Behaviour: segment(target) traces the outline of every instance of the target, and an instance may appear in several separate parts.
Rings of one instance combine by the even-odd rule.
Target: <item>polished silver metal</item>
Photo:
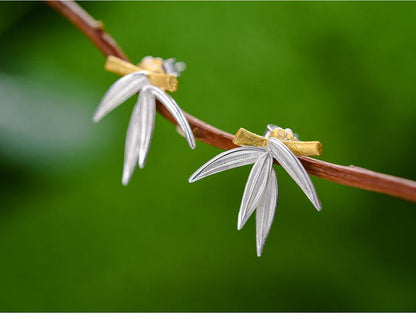
[[[156,109],[155,104],[155,100],[150,93],[146,86],[141,93],[144,95],[144,100],[142,105],[139,101],[138,103],[139,111],[139,121],[137,125],[139,126],[139,131],[138,135],[140,136],[139,140],[139,144],[138,163],[140,168],[143,168],[145,164],[153,133],[155,118]]]
[[[140,168],[144,167],[145,162],[149,149],[154,127],[156,109],[155,108],[155,99],[147,89],[147,87],[144,87],[140,94],[137,102],[132,112],[129,125],[126,136],[124,166],[122,180],[123,185],[127,185],[132,175],[138,162]]]
[[[316,191],[310,178],[308,174],[302,164],[299,160],[296,155],[294,155],[284,143],[277,139],[272,137],[268,141],[268,148],[272,155],[277,161],[295,181],[303,191],[318,211],[320,211],[322,208],[320,201],[316,193]]]
[[[140,90],[144,85],[149,84],[145,71],[140,71],[138,72],[132,73],[122,77],[113,84],[108,90],[99,104],[93,117],[93,121],[97,123],[105,116],[115,108],[124,102],[129,98]]]
[[[256,212],[256,236],[257,256],[261,256],[264,246],[266,240],[273,222],[278,200],[278,185],[276,176],[275,171],[271,168],[269,175],[268,180],[265,191],[257,207]]]
[[[278,139],[269,136],[273,130],[280,127],[269,124],[264,135],[268,140],[268,146],[262,147],[244,146],[221,153],[205,164],[194,173],[189,179],[190,183],[216,173],[237,167],[254,163],[246,184],[238,216],[237,227],[239,231],[256,209],[256,237],[257,255],[261,256],[263,249],[273,221],[278,199],[278,185],[276,175],[272,167],[273,157],[281,165],[300,187],[318,211],[321,210],[321,204],[317,195],[315,189],[309,176],[299,160],[286,146],[283,142]],[[289,128],[284,130],[292,132]]]
[[[172,115],[185,134],[185,137],[190,147],[193,149],[195,148],[195,141],[192,130],[185,116],[180,108],[173,98],[172,98],[162,90],[155,86],[148,86],[148,90],[152,93],[152,95],[160,101]]]
[[[260,148],[248,146],[244,146],[232,149],[221,153],[206,163],[200,168],[189,178],[189,182],[191,183],[208,176],[217,173],[230,169],[238,167],[255,163],[260,156],[266,152],[266,148]]]
[[[172,58],[171,58],[164,60],[162,65],[164,70],[167,74],[171,74],[177,77],[179,77],[182,72],[185,71],[186,67],[186,64],[183,62],[176,62],[176,59]]]
[[[276,129],[281,128],[273,124],[269,124],[266,126],[266,130],[264,134],[264,137],[269,138],[270,134]]]
[[[238,222],[237,226],[238,230],[242,229],[248,219],[256,208],[265,190],[267,184],[269,173],[271,169],[272,163],[272,157],[269,152],[265,152],[265,153],[261,155],[253,166],[247,181],[244,192],[238,216]]]
[[[145,165],[149,150],[154,128],[156,108],[155,99],[159,100],[166,108],[177,122],[191,148],[195,149],[195,139],[191,128],[186,118],[178,105],[171,96],[167,94],[160,88],[150,84],[145,71],[140,71],[124,76],[114,83],[105,94],[96,111],[93,117],[94,122],[98,122],[106,115],[133,95],[140,93],[136,104],[133,110],[126,135],[124,165],[122,179],[122,184],[127,185],[137,164],[141,169]],[[175,68],[174,60],[169,60],[166,61],[167,71],[179,74]]]

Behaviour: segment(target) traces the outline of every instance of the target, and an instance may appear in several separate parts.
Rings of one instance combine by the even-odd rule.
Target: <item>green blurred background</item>
[[[237,214],[249,167],[228,171],[191,185],[186,182],[193,171],[220,151],[201,142],[193,152],[171,124],[159,115],[146,169],[136,171],[128,188],[121,185],[125,133],[134,101],[130,99],[97,125],[90,120],[96,105],[117,76],[103,71],[104,58],[76,28],[43,3],[4,3],[0,3],[0,138],[1,169],[0,260],[0,311],[416,311],[415,205],[405,201],[312,178],[324,207],[318,214],[300,190],[281,168],[276,168],[280,187],[280,199],[276,218],[262,257],[256,257],[254,217],[241,232],[236,231]],[[261,134],[269,122],[292,128],[305,140],[321,140],[325,149],[321,159],[341,164],[352,164],[415,180],[416,68],[416,3],[397,3],[169,2],[88,2],[81,5],[104,24],[130,58],[138,63],[144,55],[175,57],[187,63],[188,68],[180,79],[180,90],[172,95],[182,108],[207,122],[234,134],[240,126]]]

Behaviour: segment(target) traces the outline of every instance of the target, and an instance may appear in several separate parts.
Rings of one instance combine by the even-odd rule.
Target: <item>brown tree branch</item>
[[[341,184],[372,191],[378,192],[416,202],[416,182],[409,180],[375,172],[358,167],[337,165],[308,157],[299,157],[306,170],[312,175]],[[103,24],[93,18],[77,4],[73,1],[55,1],[45,0],[49,5],[69,20],[84,33],[97,48],[106,56],[112,55],[125,60],[130,61],[128,59],[112,37],[104,30]],[[237,147],[232,143],[233,135],[205,123],[189,114],[185,114],[193,130],[195,138],[201,141],[225,150]],[[175,121],[162,105],[158,102],[157,106],[159,113],[176,125]]]

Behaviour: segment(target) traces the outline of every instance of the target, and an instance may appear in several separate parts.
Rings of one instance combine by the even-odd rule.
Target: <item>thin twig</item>
[[[409,180],[375,172],[355,166],[344,166],[326,162],[308,157],[299,157],[306,170],[312,175],[341,184],[394,196],[411,201],[416,202],[416,182]],[[69,20],[84,33],[97,48],[106,56],[114,56],[129,61],[128,59],[112,37],[104,30],[103,24],[92,17],[77,4],[73,1],[55,1],[45,0],[49,5]],[[203,142],[225,150],[237,147],[232,143],[233,135],[205,123],[189,114],[185,114],[193,130],[195,138]],[[157,107],[160,114],[176,125],[175,121],[162,105],[158,102]]]

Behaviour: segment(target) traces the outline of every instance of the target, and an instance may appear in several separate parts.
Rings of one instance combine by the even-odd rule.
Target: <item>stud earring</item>
[[[189,179],[190,183],[216,173],[237,167],[254,163],[246,184],[238,216],[237,229],[241,229],[252,214],[256,209],[256,234],[257,256],[261,255],[273,221],[278,199],[278,185],[275,172],[272,166],[274,158],[296,182],[317,210],[321,211],[321,204],[310,177],[296,155],[303,155],[308,156],[321,154],[321,143],[317,141],[307,142],[299,141],[291,129],[283,129],[274,125],[269,124],[263,137],[241,128],[236,134],[233,143],[241,146],[219,154],[196,171]]]
[[[154,127],[156,108],[156,103],[155,99],[159,100],[166,108],[177,122],[191,148],[195,149],[195,140],[191,128],[182,111],[173,98],[165,92],[165,90],[173,92],[177,90],[177,78],[184,69],[184,63],[175,63],[174,59],[161,60],[161,58],[145,57],[138,66],[134,65],[115,57],[108,57],[105,65],[105,69],[116,74],[123,75],[108,90],[101,101],[93,117],[94,122],[98,122],[110,112],[129,98],[134,95],[139,93],[138,99],[131,116],[126,136],[124,162],[122,181],[123,185],[127,185],[132,175],[137,164],[140,168],[144,167],[147,157],[153,133]]]

